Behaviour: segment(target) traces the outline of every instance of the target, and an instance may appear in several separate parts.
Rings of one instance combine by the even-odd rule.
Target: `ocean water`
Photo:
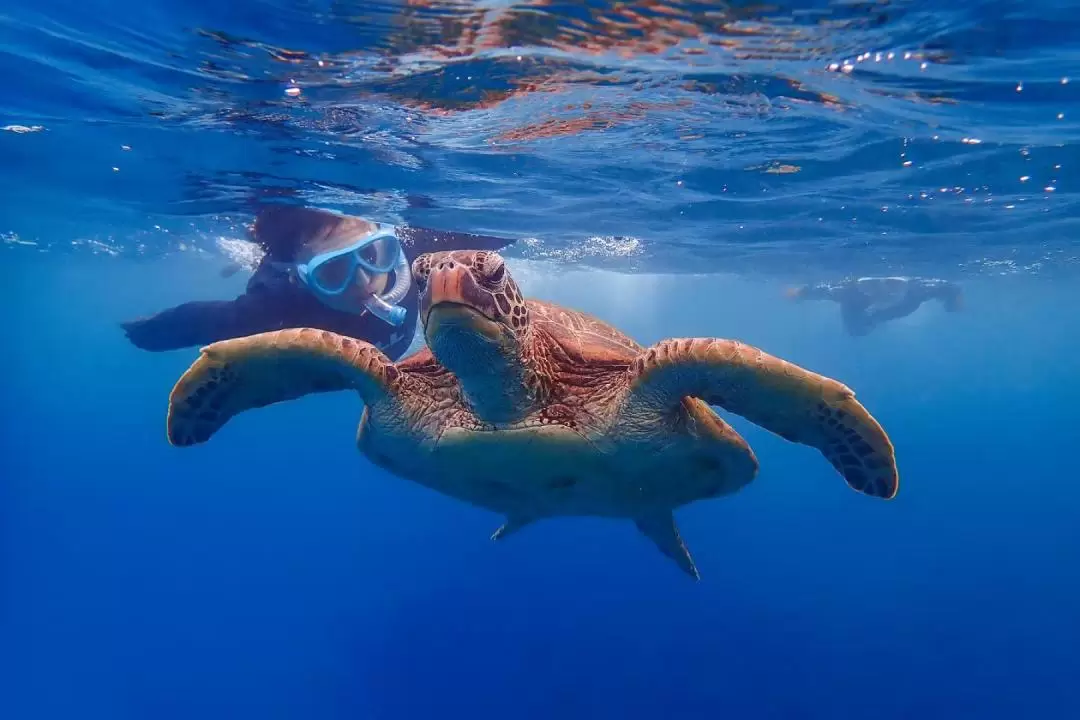
[[[794,1],[775,5],[631,2],[130,2],[14,0],[0,11],[0,320],[0,717],[7,719],[374,718],[1064,718],[1080,716],[1080,530],[1075,448],[1080,394],[1079,248],[1080,6],[1067,2]],[[505,258],[526,294],[595,313],[644,343],[688,335],[735,338],[847,383],[889,432],[897,451],[901,490],[891,502],[854,494],[819,454],[726,414],[761,459],[760,476],[736,495],[682,507],[675,517],[703,578],[690,581],[626,521],[572,518],[547,519],[496,545],[488,539],[503,519],[375,469],[354,448],[361,403],[346,393],[312,396],[238,416],[204,446],[171,448],[164,437],[168,392],[198,351],[148,353],[129,346],[117,323],[189,300],[232,297],[243,290],[247,271],[222,278],[226,263],[246,260],[245,227],[261,202],[326,206],[380,220],[513,237]],[[964,310],[948,313],[935,301],[862,337],[846,334],[835,302],[791,303],[784,291],[797,284],[894,275],[947,279],[963,288]]]

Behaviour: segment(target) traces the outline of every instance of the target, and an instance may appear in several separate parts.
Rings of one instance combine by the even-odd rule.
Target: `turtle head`
[[[478,417],[490,422],[509,422],[527,413],[535,401],[533,375],[529,367],[530,318],[527,306],[503,259],[495,252],[456,250],[419,255],[413,262],[411,271],[420,291],[420,315],[428,345],[438,361],[456,376]]]

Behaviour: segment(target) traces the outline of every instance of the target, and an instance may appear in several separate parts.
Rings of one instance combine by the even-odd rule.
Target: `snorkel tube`
[[[412,283],[411,268],[403,250],[399,249],[397,261],[392,271],[395,278],[395,284],[388,291],[380,295],[370,295],[365,302],[365,308],[381,320],[393,326],[400,326],[406,320],[407,310],[398,304],[406,297]]]

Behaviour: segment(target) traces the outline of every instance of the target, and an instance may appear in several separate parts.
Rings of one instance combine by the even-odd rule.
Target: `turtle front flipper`
[[[684,396],[693,396],[737,414],[786,439],[819,449],[853,489],[868,495],[889,499],[897,494],[899,481],[893,445],[885,431],[845,385],[736,341],[702,338],[665,340],[648,349],[629,367],[629,387],[622,411],[627,414],[657,413],[663,416],[676,409]]]
[[[358,391],[368,405],[392,392],[399,380],[399,371],[383,353],[369,343],[322,330],[304,328],[281,330],[218,342],[202,348],[199,357],[177,382],[170,394],[166,435],[173,446],[187,446],[205,442],[231,418],[243,411],[297,398],[313,393],[352,389]]]

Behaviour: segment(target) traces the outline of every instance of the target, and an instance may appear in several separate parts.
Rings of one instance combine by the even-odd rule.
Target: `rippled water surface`
[[[1078,91],[1080,84],[1080,12],[1069,2],[814,1],[781,3],[420,1],[398,2],[163,2],[123,5],[47,0],[5,7],[0,16],[0,59],[6,86],[0,100],[4,211],[0,224],[8,243],[146,253],[214,246],[215,237],[239,237],[256,201],[284,198],[415,224],[504,234],[525,240],[514,253],[626,269],[867,272],[1049,272],[1076,264]],[[11,213],[19,205],[64,208],[45,217]]]

